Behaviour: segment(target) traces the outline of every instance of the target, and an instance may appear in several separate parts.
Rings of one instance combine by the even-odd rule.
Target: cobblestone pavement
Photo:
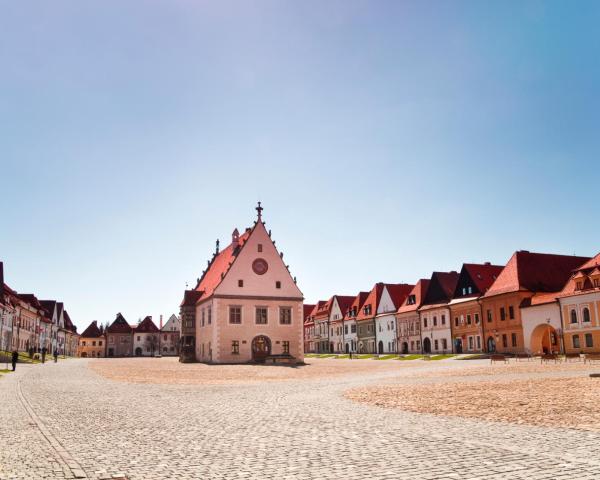
[[[167,479],[575,479],[600,479],[599,433],[506,424],[389,410],[351,402],[341,395],[345,390],[371,383],[394,382],[419,383],[419,378],[399,379],[393,371],[294,382],[236,385],[187,385],[133,384],[105,379],[87,368],[87,360],[71,360],[60,363],[24,367],[0,379],[0,479],[90,478]],[[462,368],[457,361],[443,361],[426,369]]]

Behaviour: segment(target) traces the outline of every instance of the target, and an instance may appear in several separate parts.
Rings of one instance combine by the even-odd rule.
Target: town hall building
[[[182,305],[182,361],[197,361],[211,363],[279,362],[294,363],[303,362],[303,296],[283,259],[283,253],[279,253],[262,219],[262,208],[259,201],[257,209],[258,217],[252,228],[247,228],[241,235],[236,228],[232,234],[231,243],[220,252],[217,240],[217,249],[194,289],[185,293]]]

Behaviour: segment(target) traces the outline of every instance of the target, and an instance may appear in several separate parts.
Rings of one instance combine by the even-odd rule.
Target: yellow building
[[[86,357],[97,358],[106,356],[105,352],[106,346],[105,337],[102,331],[98,327],[96,321],[93,321],[85,330],[81,335],[79,339],[78,351],[77,353],[79,357]]]
[[[566,353],[600,353],[600,253],[574,271],[571,277],[558,297],[560,304],[563,327],[565,349]]]

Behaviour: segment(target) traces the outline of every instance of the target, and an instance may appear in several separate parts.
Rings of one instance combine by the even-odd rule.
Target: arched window
[[[589,322],[591,321],[590,316],[590,312],[588,308],[586,306],[583,310],[583,321],[585,322]]]
[[[572,309],[571,312],[571,323],[573,324],[578,322],[577,318],[577,314],[575,309]]]

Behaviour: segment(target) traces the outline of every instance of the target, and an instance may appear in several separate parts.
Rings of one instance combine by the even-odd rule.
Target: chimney
[[[232,233],[232,248],[235,250],[239,245],[239,232],[237,228],[236,227]]]
[[[488,261],[484,263],[484,265],[489,266],[491,265],[491,262]]]
[[[160,318],[160,330],[162,330],[163,326],[163,316],[161,313]]]

